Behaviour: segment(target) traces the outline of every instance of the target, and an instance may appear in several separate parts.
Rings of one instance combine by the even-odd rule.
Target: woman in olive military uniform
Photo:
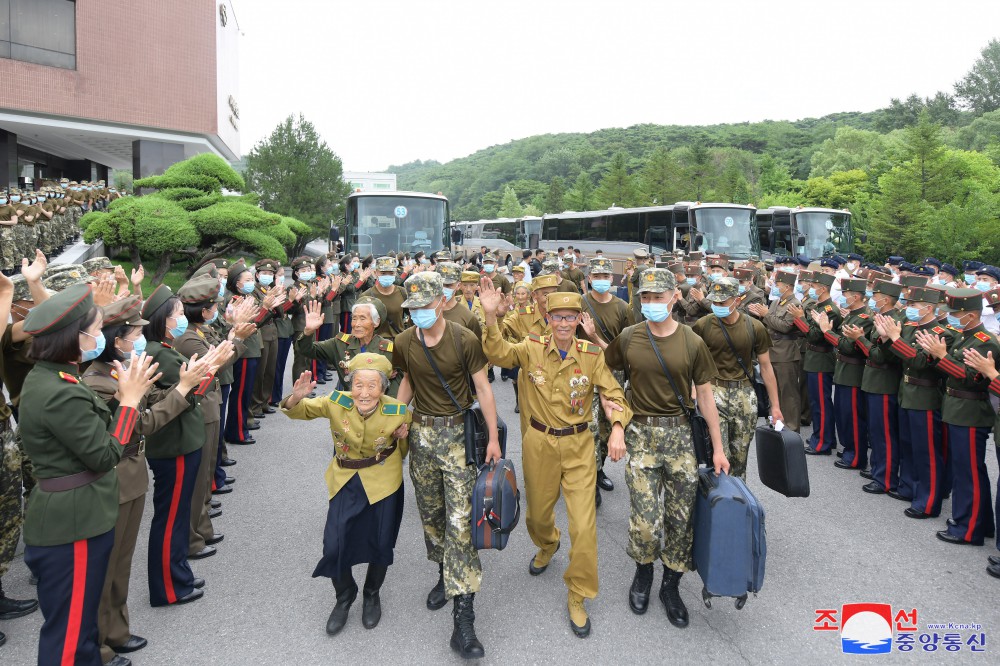
[[[114,540],[114,529],[119,507],[118,477],[115,470],[137,422],[139,401],[151,386],[156,369],[144,355],[133,361],[128,370],[115,362],[119,376],[118,401],[115,412],[78,377],[79,363],[94,359],[103,351],[102,316],[93,303],[91,286],[82,283],[69,288],[35,307],[25,320],[24,330],[34,337],[30,354],[36,363],[25,382],[21,396],[20,427],[26,451],[33,461],[38,484],[28,505],[24,524],[25,562],[38,581],[38,597],[44,620],[39,637],[38,664],[100,664],[97,623],[98,608]]]
[[[292,394],[281,403],[282,410],[289,418],[306,420],[318,418],[328,418],[335,447],[334,457],[325,474],[330,500],[324,539],[323,555],[312,577],[331,577],[336,590],[337,602],[327,622],[327,631],[331,636],[341,631],[346,623],[349,609],[359,592],[350,568],[356,564],[369,563],[363,591],[363,625],[374,629],[381,617],[379,591],[393,556],[403,511],[402,460],[407,452],[407,424],[411,421],[406,405],[384,394],[392,367],[388,359],[376,353],[362,353],[353,357],[348,365],[351,394],[335,391],[327,397],[305,398],[315,387],[308,372],[304,372],[295,383]]]

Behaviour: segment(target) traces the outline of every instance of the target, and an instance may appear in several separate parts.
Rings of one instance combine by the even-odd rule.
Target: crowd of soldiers
[[[402,515],[402,459],[406,455],[429,559],[438,569],[425,604],[436,611],[453,599],[451,647],[465,659],[486,654],[476,634],[474,602],[483,574],[470,529],[471,495],[478,469],[466,457],[463,412],[478,401],[489,431],[486,461],[500,459],[493,380],[513,381],[521,435],[526,531],[537,549],[527,573],[542,576],[562,543],[553,508],[562,495],[569,519],[569,564],[564,574],[570,629],[582,639],[592,630],[585,602],[598,594],[596,513],[603,493],[615,490],[604,465],[624,460],[630,505],[627,553],[636,565],[627,600],[636,615],[647,612],[658,560],[663,568],[658,597],[672,626],[690,623],[678,581],[693,568],[693,515],[699,463],[744,478],[761,399],[771,423],[796,431],[811,424],[807,455],[837,455],[836,467],[865,476],[864,491],[905,501],[910,519],[936,518],[949,494],[953,514],[936,536],[949,543],[981,545],[995,534],[995,518],[984,458],[1000,388],[994,306],[1000,305],[1000,269],[966,261],[962,271],[932,258],[917,266],[896,257],[879,266],[853,254],[820,259],[777,257],[773,264],[694,252],[654,258],[641,248],[626,261],[622,277],[602,251],[587,259],[576,249],[526,251],[517,265],[484,248],[473,256],[434,253],[299,257],[290,262],[216,259],[198,268],[176,294],[163,284],[144,298],[141,267],[129,277],[106,257],[77,265],[48,266],[40,250],[12,281],[0,276],[1,378],[12,405],[0,405],[4,458],[0,480],[0,577],[10,564],[24,525],[25,561],[37,581],[39,602],[0,597],[0,620],[42,610],[39,663],[76,655],[81,663],[129,664],[126,655],[147,645],[128,621],[128,581],[151,469],[153,484],[147,575],[151,606],[196,602],[205,593],[189,562],[213,555],[223,538],[212,524],[235,480],[227,472],[234,447],[253,445],[260,420],[280,412],[291,418],[328,418],[336,453],[326,474],[330,500],[322,559],[313,575],[331,578],[337,598],[325,630],[338,634],[362,588],[364,626],[374,629],[382,615],[378,591],[387,577]],[[711,442],[710,459],[698,461],[689,419],[696,410],[707,420]],[[352,577],[351,566],[369,564],[363,588]],[[1000,560],[993,556],[987,572],[1000,578]],[[292,388],[284,382],[290,352]]]

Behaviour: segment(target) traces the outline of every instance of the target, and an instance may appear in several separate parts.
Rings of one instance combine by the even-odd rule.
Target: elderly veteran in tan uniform
[[[603,398],[622,407],[608,415],[613,425],[608,444],[610,458],[617,462],[625,453],[624,429],[632,415],[621,387],[611,374],[599,346],[574,337],[583,307],[580,295],[559,292],[548,294],[547,310],[552,329],[552,336],[530,335],[522,341],[514,344],[504,340],[496,319],[496,311],[502,296],[486,278],[480,284],[480,297],[485,306],[487,329],[484,350],[488,358],[499,365],[519,365],[523,371],[521,404],[531,428],[522,430],[523,451],[522,455],[527,504],[526,527],[539,551],[528,565],[531,576],[543,573],[560,545],[560,533],[555,524],[554,508],[562,488],[567,508],[571,541],[570,562],[563,577],[569,590],[568,603],[571,629],[577,637],[587,637],[592,627],[583,600],[595,598],[598,591],[596,514],[595,493],[597,470],[593,438],[589,431],[591,401],[595,399],[595,386]]]
[[[365,352],[355,356],[348,362],[350,393],[335,391],[328,396],[305,398],[316,387],[308,371],[297,378],[291,395],[280,403],[281,412],[293,419],[307,420],[319,418],[328,419],[334,446],[334,457],[324,473],[330,498],[323,543],[323,556],[313,572],[313,577],[330,577],[336,590],[337,602],[328,619],[326,630],[331,636],[339,633],[346,624],[349,610],[358,593],[358,586],[352,575],[351,566],[368,563],[363,592],[362,623],[368,629],[374,628],[382,618],[379,591],[391,563],[402,517],[404,500],[402,461],[408,450],[406,439],[411,416],[405,404],[385,395],[393,365],[381,354]]]

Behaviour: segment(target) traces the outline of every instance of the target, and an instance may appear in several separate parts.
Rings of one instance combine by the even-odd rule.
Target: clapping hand
[[[35,260],[29,264],[28,258],[22,258],[21,273],[27,281],[35,281],[40,280],[47,267],[47,260],[41,250],[36,249]]]
[[[804,310],[800,304],[795,303],[791,303],[786,306],[788,311],[794,318],[799,319],[804,319]]]
[[[855,341],[861,338],[864,333],[864,329],[858,326],[846,324],[842,326],[842,334],[850,340]]]
[[[996,379],[1000,374],[997,369],[994,357],[992,351],[988,351],[985,357],[976,349],[964,349],[964,360],[965,364],[991,380]]]
[[[199,358],[198,354],[194,352],[187,362],[182,364],[179,370],[179,378],[177,387],[180,392],[185,395],[192,389],[200,384],[203,378],[208,374],[209,366],[209,362],[204,358]]]
[[[769,311],[768,308],[761,304],[757,303],[754,303],[747,306],[747,309],[755,316],[759,317],[763,317],[767,315]]]
[[[943,358],[947,353],[947,345],[943,339],[926,331],[918,330],[915,334],[916,341],[928,354],[938,359]]]
[[[93,293],[93,300],[95,305],[99,307],[105,306],[113,302],[116,283],[112,280],[101,280],[94,286]]]
[[[150,388],[162,375],[157,373],[158,364],[153,362],[153,358],[144,353],[137,357],[132,353],[130,362],[127,369],[120,361],[114,360],[113,365],[118,376],[118,389],[117,394],[121,405],[126,407],[137,408],[140,402]]]
[[[132,269],[131,274],[131,284],[134,286],[139,286],[142,282],[144,278],[144,267],[140,264],[138,268]]]
[[[894,341],[900,337],[902,328],[901,323],[897,321],[893,318],[882,314],[876,314],[874,318],[876,329],[883,340],[890,340]]]

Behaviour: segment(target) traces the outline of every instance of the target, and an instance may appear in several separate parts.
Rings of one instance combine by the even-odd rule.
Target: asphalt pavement
[[[999,581],[985,574],[986,556],[998,553],[991,541],[984,547],[948,545],[934,538],[951,512],[947,500],[941,518],[919,521],[903,517],[904,502],[861,492],[864,481],[857,472],[835,469],[832,456],[809,458],[811,497],[789,499],[761,486],[752,446],[747,483],[766,509],[767,551],[765,583],[740,611],[728,599],[715,599],[710,610],[702,604],[699,574],[685,574],[680,588],[692,618],[688,629],[671,627],[655,594],[662,576],[658,570],[648,613],[634,616],[626,600],[635,565],[625,553],[629,510],[623,463],[608,463],[607,472],[615,485],[598,510],[600,594],[588,604],[593,627],[592,637],[581,641],[569,631],[563,575],[570,549],[567,542],[541,577],[528,576],[528,563],[535,551],[522,524],[515,530],[505,551],[483,552],[484,584],[476,599],[476,627],[490,663],[521,664],[701,663],[802,664],[876,660],[842,654],[839,632],[813,630],[818,611],[856,602],[888,603],[896,609],[917,610],[920,633],[930,634],[926,623],[979,623],[981,631],[963,630],[961,650],[925,652],[920,642],[912,652],[890,656],[896,662],[995,663],[1000,639]],[[148,603],[146,551],[151,507],[148,502],[130,581],[131,630],[149,640],[149,647],[130,655],[136,665],[388,663],[392,664],[459,663],[448,643],[452,628],[451,605],[434,613],[425,607],[426,593],[436,581],[436,565],[428,561],[410,481],[405,470],[406,502],[395,558],[382,591],[383,617],[379,627],[367,631],[360,622],[360,595],[345,630],[335,638],[325,635],[325,621],[335,601],[331,581],[310,576],[320,556],[327,503],[323,473],[333,452],[326,422],[299,422],[274,413],[262,421],[255,445],[229,449],[239,465],[227,469],[238,478],[233,492],[222,497],[224,513],[214,524],[225,536],[216,556],[192,563],[196,575],[207,579],[204,599],[190,605],[152,609]],[[0,624],[9,641],[0,650],[2,666],[34,664],[42,615],[38,613]],[[520,442],[511,384],[498,380],[493,384],[502,417],[511,425],[508,452],[520,472]],[[20,552],[3,585],[9,596],[22,598],[34,595]],[[965,642],[972,633],[985,633],[986,652],[973,654]],[[991,441],[987,457],[992,486],[997,479],[997,461]],[[557,521],[568,543],[565,507],[559,502]],[[358,566],[354,577],[363,582],[364,566]]]

